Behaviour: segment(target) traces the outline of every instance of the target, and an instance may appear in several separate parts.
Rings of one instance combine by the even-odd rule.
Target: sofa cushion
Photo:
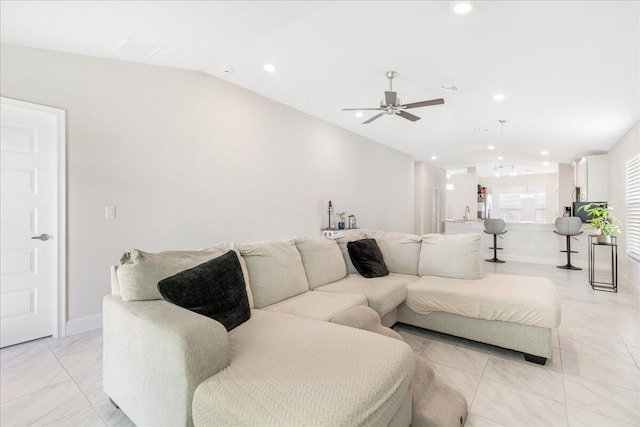
[[[383,256],[377,244],[375,239],[366,238],[358,241],[349,242],[347,245],[348,252],[354,266],[360,275],[367,278],[383,277],[390,273],[385,264]]]
[[[336,315],[359,305],[367,305],[367,298],[363,295],[359,294],[314,292],[310,291],[272,305],[263,308],[263,310],[294,315],[317,320],[329,321]]]
[[[350,230],[346,231],[341,231],[328,238],[335,240],[338,244],[342,253],[342,255],[346,265],[348,274],[358,273],[354,266],[349,255],[347,247],[347,243],[353,241],[360,240],[366,237],[364,234],[359,231],[355,230]]]
[[[117,287],[124,301],[163,299],[157,288],[158,281],[174,275],[179,272],[196,266],[219,256],[233,249],[233,243],[222,243],[204,250],[184,251],[170,251],[155,253],[146,252],[136,249],[132,249],[124,254],[120,260],[120,264],[111,278],[117,279]]]
[[[160,293],[167,301],[197,313],[211,318],[223,324],[228,332],[246,321],[250,318],[250,309],[242,269],[235,251],[230,251],[221,256],[162,280],[157,285]]]
[[[406,305],[415,312],[421,314],[428,314],[432,312],[444,312],[472,318],[509,322],[545,328],[554,328],[560,324],[560,307],[553,282],[547,278],[496,274],[490,274],[478,280],[455,279],[432,276],[425,276],[408,286]]]
[[[243,244],[237,246],[246,263],[249,276],[249,281],[253,296],[255,308],[261,308],[284,300],[309,290],[309,287],[300,255],[293,242],[268,241]]]
[[[465,279],[479,279],[483,277],[483,262],[481,251],[482,236],[478,234],[444,235],[435,234],[427,234],[422,237],[422,246],[420,254],[419,267],[419,276],[436,276]]]
[[[357,274],[353,274],[344,279],[315,289],[315,291],[360,294],[364,295],[368,301],[368,305],[373,309],[381,316],[383,316],[395,308],[405,300],[407,296],[407,285],[417,280],[419,276],[404,275],[391,273],[387,276],[370,279],[365,278]]]
[[[192,406],[195,425],[301,425],[324,426],[383,426],[388,425],[410,391],[414,370],[413,356],[410,347],[402,342],[377,334],[328,322],[321,322],[278,313],[255,310],[250,320],[228,333],[230,362],[227,368],[203,382],[196,390]]]
[[[317,287],[345,278],[347,275],[346,265],[339,246],[335,240],[322,237],[303,237],[294,240],[296,247],[300,253],[306,276],[311,290]]]
[[[382,253],[386,265],[390,272],[402,274],[414,275],[418,276],[418,266],[422,240],[420,236],[409,234],[390,232],[386,232],[375,230],[362,230],[367,237],[375,239]]]

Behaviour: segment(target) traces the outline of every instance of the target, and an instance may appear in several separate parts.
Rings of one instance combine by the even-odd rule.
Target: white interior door
[[[51,335],[58,336],[59,231],[58,222],[59,209],[58,202],[60,127],[64,128],[64,117],[54,111],[47,111],[48,107],[34,106],[2,98],[1,107],[0,161],[1,165],[0,242],[0,347],[6,346]]]

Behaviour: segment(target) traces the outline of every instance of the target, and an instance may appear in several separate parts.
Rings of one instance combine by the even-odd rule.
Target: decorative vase
[[[343,222],[338,222],[338,228],[341,229],[345,229],[345,223]]]
[[[597,236],[597,243],[600,244],[611,244],[611,236],[609,235],[604,235],[602,234]]]

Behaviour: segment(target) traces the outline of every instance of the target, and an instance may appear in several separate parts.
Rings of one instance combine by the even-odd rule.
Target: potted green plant
[[[346,212],[342,212],[335,214],[340,218],[340,222],[338,224],[338,228],[341,229],[345,229],[345,220]]]
[[[614,223],[618,222],[616,217],[611,214],[612,207],[608,207],[603,203],[589,203],[578,208],[578,210],[584,210],[588,213],[587,221],[593,229],[598,230],[600,233],[597,238],[597,242],[600,244],[611,244],[611,235],[620,232],[621,230],[619,226]]]

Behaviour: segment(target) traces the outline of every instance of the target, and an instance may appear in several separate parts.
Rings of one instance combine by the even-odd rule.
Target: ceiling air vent
[[[160,45],[145,42],[137,41],[129,39],[125,39],[119,43],[114,50],[114,51],[131,54],[149,57],[165,47]]]

